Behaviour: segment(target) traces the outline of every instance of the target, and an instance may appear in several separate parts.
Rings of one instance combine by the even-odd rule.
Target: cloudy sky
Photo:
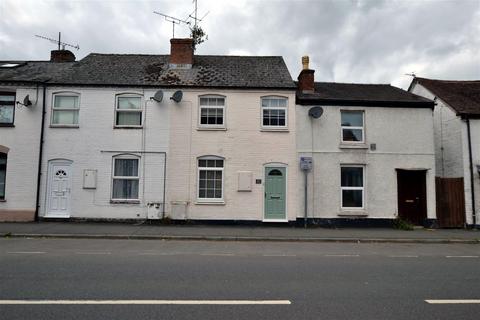
[[[197,49],[197,54],[266,55],[283,55],[294,79],[301,68],[301,56],[308,54],[317,81],[376,83],[388,83],[406,88],[411,79],[406,73],[414,72],[418,76],[442,79],[480,79],[480,0],[290,0],[198,0],[200,17],[209,12],[201,24],[209,39]],[[157,11],[184,19],[194,10],[192,0],[147,1],[134,0],[0,0],[0,60],[48,60],[50,52],[56,46],[47,41],[36,38],[35,34],[56,37],[61,30],[64,42],[79,44],[81,49],[74,52],[79,59],[91,52],[163,54],[169,53],[169,40],[172,35],[172,24],[152,12]],[[188,37],[188,26],[176,26],[176,37]]]

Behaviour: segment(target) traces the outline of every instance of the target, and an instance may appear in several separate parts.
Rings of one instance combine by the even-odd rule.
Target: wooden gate
[[[446,178],[436,177],[436,207],[437,219],[439,227],[465,227],[465,204],[464,183],[463,178]]]

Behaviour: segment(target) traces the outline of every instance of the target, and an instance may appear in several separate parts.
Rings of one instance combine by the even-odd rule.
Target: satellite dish
[[[26,95],[23,101],[23,105],[27,107],[31,106],[32,104],[32,103],[29,99],[29,95]]]
[[[163,97],[163,92],[162,90],[158,90],[154,95],[154,96],[151,98],[155,101],[159,103],[162,101]]]
[[[315,119],[317,119],[321,117],[323,113],[323,108],[319,106],[316,106],[309,109],[308,114],[309,116]]]
[[[177,91],[176,90],[170,99],[176,101],[174,102],[178,103],[182,100],[183,94],[184,93],[180,90]]]

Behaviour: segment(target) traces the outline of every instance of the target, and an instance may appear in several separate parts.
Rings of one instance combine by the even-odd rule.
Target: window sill
[[[140,200],[110,200],[110,203],[113,204],[140,204]]]
[[[340,213],[336,214],[339,216],[342,217],[367,217],[368,215],[365,209],[341,209]]]
[[[143,129],[143,126],[114,126],[113,129]]]
[[[3,202],[7,202],[7,200],[5,199],[0,199],[0,203]]]
[[[53,128],[71,128],[73,129],[81,127],[78,125],[70,125],[52,124],[48,127]]]
[[[289,132],[289,129],[287,128],[273,128],[263,127],[259,130],[262,132]]]
[[[14,127],[16,126],[12,123],[0,123],[0,127]]]
[[[363,149],[367,150],[369,148],[367,144],[365,143],[340,143],[339,148],[342,149]]]
[[[225,201],[221,201],[207,200],[198,200],[194,203],[197,205],[224,205],[226,204]]]
[[[197,130],[200,131],[226,131],[228,130],[224,127],[197,127]]]

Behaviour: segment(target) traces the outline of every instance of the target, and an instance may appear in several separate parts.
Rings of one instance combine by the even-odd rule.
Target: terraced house
[[[92,53],[79,61],[67,50],[52,51],[51,61],[5,61],[0,64],[0,220],[64,219],[169,219],[180,220],[279,222],[307,221],[311,223],[386,225],[398,217],[419,225],[431,225],[435,220],[435,166],[433,140],[433,102],[389,85],[327,83],[314,81],[314,70],[309,69],[307,60],[295,84],[281,56],[195,56],[191,39],[171,39],[170,55],[108,54]]]
[[[307,57],[304,61],[304,68],[298,77],[297,106],[296,114],[297,124],[297,147],[298,157],[312,158],[313,166],[308,172],[308,193],[306,201],[302,201],[300,211],[310,220],[323,225],[343,225],[347,224],[379,226],[391,225],[393,219],[401,218],[417,225],[434,225],[436,220],[435,203],[435,158],[433,138],[433,101],[405,91],[387,84],[370,84],[314,82],[314,70],[309,69]],[[298,184],[300,196],[304,193],[304,180]]]
[[[0,69],[1,106],[0,151],[1,189],[0,216],[1,220],[82,218],[93,219],[159,219],[167,216],[176,219],[282,221],[295,220],[297,212],[295,134],[295,86],[281,57],[198,56],[193,53],[191,39],[171,39],[171,55],[137,55],[91,54],[77,62],[71,52],[65,50],[53,51],[51,61],[5,61]],[[28,93],[32,105],[24,106],[19,104]]]

